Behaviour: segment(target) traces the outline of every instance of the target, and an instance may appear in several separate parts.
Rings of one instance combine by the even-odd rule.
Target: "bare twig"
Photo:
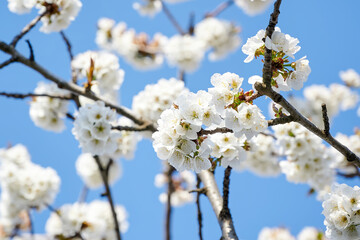
[[[14,62],[15,62],[17,61],[13,58],[11,58],[7,60],[0,64],[0,69],[1,69]]]
[[[47,94],[40,94],[30,93],[24,94],[18,93],[14,93],[0,92],[0,96],[4,96],[10,98],[22,99],[30,97],[46,97],[59,99],[64,100],[72,100],[72,98],[68,96],[55,96]]]
[[[27,40],[29,39],[25,40],[29,48],[30,53],[29,60],[31,61],[35,61],[34,51],[32,46],[29,40]]]
[[[294,121],[294,117],[290,115],[291,116],[286,116],[278,118],[276,118],[266,121],[268,122],[268,126],[274,126],[276,125],[288,123]]]
[[[116,210],[115,212],[115,207],[113,202],[113,198],[111,192],[108,181],[108,177],[106,173],[106,168],[103,167],[98,156],[94,156],[94,158],[98,166],[104,185],[105,189],[105,193],[103,195],[107,197],[111,210],[113,218],[114,224],[114,230],[116,234],[116,238],[117,240],[121,240],[120,229],[119,223],[117,217]]]
[[[87,92],[82,88],[72,83],[69,83],[54,75],[50,72],[37,63],[28,59],[21,54],[17,51],[11,46],[5,43],[0,41],[0,50],[14,57],[16,61],[22,63],[27,66],[33,69],[39,73],[47,79],[57,84],[59,88],[65,89],[77,95],[80,95],[86,97],[95,101],[104,101],[105,105],[111,108],[116,110],[116,112],[130,119],[134,122],[139,125],[143,125],[145,122],[137,118],[130,113],[130,111],[123,107],[118,106],[111,103],[102,99],[91,92]],[[156,128],[151,124],[151,131],[156,131]]]
[[[173,25],[181,35],[185,35],[186,34],[184,30],[183,30],[178,22],[170,11],[167,6],[164,2],[163,0],[159,0],[161,1],[163,10],[165,14]]]
[[[166,173],[168,180],[168,186],[167,199],[166,210],[165,229],[165,238],[166,240],[170,240],[171,238],[171,215],[172,211],[171,200],[171,196],[174,191],[175,191],[172,178],[172,175],[175,170],[171,165],[168,165],[168,170]]]
[[[185,84],[185,71],[180,69],[179,68],[178,75],[178,79],[184,82]]]
[[[331,135],[330,134],[330,128],[329,117],[328,117],[326,104],[322,104],[322,114],[324,125],[324,134],[327,136]]]
[[[14,37],[10,44],[13,47],[15,47],[19,40],[31,30],[41,19],[43,17],[48,13],[48,11],[44,11],[43,13],[39,15],[35,18],[27,25],[25,26],[19,34]]]
[[[263,81],[269,88],[271,84],[272,74],[272,63],[271,65],[272,59],[272,50],[265,47],[265,57],[263,71]],[[278,17],[280,13],[279,9],[281,4],[282,0],[277,0],[274,4],[274,10],[270,17],[269,23],[266,29],[265,39],[267,37],[271,38],[272,35],[275,29],[275,27],[278,21]]]
[[[60,34],[65,43],[67,47],[68,55],[69,53],[70,60],[74,60],[73,59],[72,47],[71,44],[69,40],[63,31],[60,31]]]
[[[220,4],[212,11],[206,14],[205,13],[205,18],[210,17],[215,17],[217,16],[229,7],[234,3],[234,0],[229,0],[227,1],[226,1]]]
[[[203,184],[206,189],[206,195],[208,198],[211,204],[217,218],[217,219],[222,231],[222,236],[224,240],[238,240],[233,223],[231,218],[229,219],[223,219],[220,217],[220,213],[223,207],[223,201],[216,183],[213,173],[207,170],[205,170],[201,172],[200,171],[199,176]]]
[[[202,240],[203,240],[202,231],[202,214],[200,206],[200,198],[201,192],[197,192],[196,202],[197,208],[197,216],[198,224],[199,230],[198,228],[199,239]],[[200,189],[201,180],[199,176],[197,174],[197,186],[196,184],[197,189]]]

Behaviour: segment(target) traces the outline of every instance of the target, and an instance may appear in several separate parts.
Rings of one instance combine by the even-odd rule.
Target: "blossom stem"
[[[18,93],[14,93],[0,92],[0,96],[4,96],[10,98],[22,99],[30,97],[46,97],[58,99],[65,100],[71,100],[72,98],[68,96],[54,96],[47,94],[40,94],[30,93],[24,94]]]

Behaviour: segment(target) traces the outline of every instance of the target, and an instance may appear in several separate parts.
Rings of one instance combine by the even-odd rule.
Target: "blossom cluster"
[[[280,153],[281,154],[286,156],[286,160],[280,162],[281,171],[286,175],[288,181],[298,183],[307,183],[315,190],[319,192],[322,191],[326,191],[333,182],[335,177],[335,170],[331,167],[334,160],[332,155],[327,147],[323,145],[321,139],[297,123],[293,122],[288,124],[278,125],[273,127]]]
[[[132,123],[124,118],[120,118],[117,122],[115,112],[108,107],[101,101],[97,101],[97,102],[80,107],[79,112],[77,112],[75,116],[74,127],[72,131],[75,137],[79,142],[83,152],[86,153],[90,153],[94,155],[105,156],[109,158],[116,158],[123,157],[131,159],[136,148],[136,144],[139,139],[135,132],[113,130],[112,127],[118,123],[122,126],[126,126],[130,127]]]
[[[23,145],[19,144],[7,149],[0,149],[0,160],[1,164],[0,171],[1,193],[0,210],[0,222],[2,233],[7,236],[11,235],[16,226],[21,225],[24,220],[24,214],[32,208],[41,209],[53,202],[60,186],[60,179],[55,171],[51,168],[44,168],[31,162],[30,156],[26,148]]]
[[[89,203],[83,203],[65,204],[56,211],[51,214],[46,224],[46,230],[47,234],[58,239],[64,239],[71,238],[80,239],[109,240],[116,239],[114,228],[114,222],[109,203],[107,202],[95,200]],[[128,215],[124,207],[118,204],[115,208],[116,213],[121,232],[123,233],[127,231],[129,226],[127,219]],[[81,237],[75,238],[80,235]]]
[[[148,84],[143,91],[139,92],[136,96],[133,97],[132,107],[132,111],[139,117],[143,120],[156,124],[157,120],[159,119],[162,112],[170,107],[179,95],[184,92],[188,92],[188,89],[184,87],[184,82],[180,80],[173,78],[168,79],[161,79],[155,84]]]
[[[29,113],[31,118],[35,125],[49,131],[60,132],[65,129],[64,119],[68,110],[68,101],[56,98],[48,97],[33,97],[30,103],[30,108]],[[66,90],[59,89],[55,83],[49,83],[39,82],[37,86],[34,91],[35,94],[47,94],[53,96],[61,96],[65,97],[69,95]]]
[[[118,62],[118,58],[113,54],[105,52],[88,51],[83,53],[79,54],[72,60],[71,65],[74,72],[75,70],[76,77],[81,79],[86,77],[88,80],[87,84],[94,93],[111,102],[115,104],[118,102],[118,97],[117,93],[123,81],[125,72],[121,68]],[[79,99],[82,105],[84,105],[92,101],[87,98],[81,96]]]
[[[214,74],[211,78],[211,82],[214,87],[208,89],[208,92],[204,91],[199,91],[195,94],[190,92],[181,94],[176,100],[171,108],[166,110],[162,113],[158,122],[158,131],[153,134],[153,146],[159,158],[167,161],[179,171],[186,170],[194,170],[197,172],[211,168],[211,163],[209,159],[212,152],[220,159],[225,159],[221,164],[237,168],[239,164],[239,160],[243,160],[241,146],[246,150],[246,139],[250,139],[267,128],[267,122],[258,107],[245,101],[243,90],[239,91],[243,80],[238,75],[231,73],[226,73],[222,75]],[[202,136],[201,132],[203,124],[213,130],[219,127],[225,127],[234,134],[216,135],[213,137]],[[216,142],[218,148],[213,148]],[[242,157],[235,156],[238,154]]]
[[[182,171],[175,176],[173,173],[171,177],[172,179],[172,183],[174,187],[174,191],[171,193],[171,197],[170,201],[172,206],[181,206],[187,203],[190,203],[194,201],[194,196],[188,191],[195,189],[195,177],[193,173],[189,171]],[[168,184],[169,180],[167,175],[164,173],[155,175],[155,186],[159,188],[163,187],[164,185]],[[163,192],[159,195],[159,199],[161,203],[167,203],[168,198],[168,194]]]
[[[81,0],[8,0],[8,7],[10,11],[18,14],[29,13],[34,6],[39,10],[39,15],[46,13],[41,19],[43,24],[39,30],[46,33],[54,32],[58,32],[68,27],[78,14],[82,6]]]
[[[271,37],[267,36],[265,37],[265,30],[260,30],[255,36],[248,39],[245,45],[243,45],[242,50],[248,56],[244,62],[247,63],[252,61],[253,59],[265,54],[265,48],[272,50],[272,56],[273,76],[271,84],[274,90],[278,92],[281,91],[288,91],[292,89],[298,90],[303,87],[304,82],[306,82],[311,70],[309,66],[309,61],[304,57],[294,62],[290,63],[288,57],[294,58],[294,54],[300,50],[300,46],[298,46],[299,40],[281,32],[280,28],[276,27]],[[261,77],[255,76],[248,82],[253,84],[257,81],[262,81]],[[290,71],[289,67],[293,68]]]
[[[313,227],[307,227],[303,228],[296,238],[290,233],[288,229],[284,228],[270,228],[266,227],[261,230],[258,237],[258,240],[297,240],[326,240],[324,233]]]
[[[144,33],[137,34],[134,29],[128,29],[126,24],[123,22],[116,24],[114,20],[107,18],[101,18],[98,22],[98,29],[96,37],[96,43],[103,48],[110,51],[115,51],[128,62],[139,69],[152,69],[160,66],[163,62],[163,56],[162,54],[164,43],[168,39],[161,34],[155,34],[153,39],[149,41],[149,37]]]
[[[141,15],[143,16],[147,16],[152,17],[158,13],[162,10],[162,4],[161,0],[141,0],[141,4],[140,2],[136,2],[133,4],[133,8]],[[188,0],[164,0],[164,2],[172,3],[176,3],[186,1]]]
[[[360,188],[357,186],[353,187],[353,188],[345,184],[333,184],[331,191],[326,197],[322,205],[324,210],[322,212],[325,217],[324,223],[326,227],[326,237],[330,239],[338,240],[359,239],[360,231],[360,219],[359,215],[360,211]]]
[[[128,29],[125,23],[121,22],[115,25],[115,21],[107,18],[103,18],[98,21],[98,28],[96,41],[99,46],[105,49],[115,51],[131,64],[140,69],[150,69],[158,67],[163,63],[165,57],[171,66],[175,66],[184,71],[191,72],[198,68],[207,50],[212,48],[213,52],[208,56],[212,60],[221,59],[234,50],[240,45],[240,39],[238,35],[239,28],[227,21],[217,19],[209,16],[194,26],[194,35],[187,34],[181,35],[175,35],[169,38],[160,34],[155,34],[153,40],[149,40],[149,38],[146,34],[142,33],[137,34],[134,29]],[[156,6],[156,1],[150,1],[149,4]]]

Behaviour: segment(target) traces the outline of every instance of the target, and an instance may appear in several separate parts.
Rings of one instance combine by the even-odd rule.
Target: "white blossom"
[[[345,71],[340,71],[339,75],[340,75],[341,80],[349,87],[359,88],[360,86],[360,75],[353,69],[349,69]]]
[[[206,48],[206,44],[201,40],[195,37],[188,35],[175,35],[169,39],[164,48],[164,52],[167,59],[170,65],[179,67],[181,69],[188,72],[192,72],[198,68],[202,60],[205,53]]]
[[[284,228],[272,228],[264,227],[259,234],[258,239],[259,240],[295,240],[295,237],[292,236],[288,229]]]
[[[39,96],[41,97],[34,97],[30,103],[30,111],[29,109],[30,116],[35,125],[49,131],[60,132],[65,129],[64,119],[68,110],[68,101],[56,98]],[[52,96],[69,96],[68,91],[59,89],[55,83],[47,83],[39,82],[38,85],[34,91],[35,94],[48,94]]]
[[[36,2],[35,0],[8,0],[8,7],[10,11],[18,14],[22,14],[30,12],[33,7],[35,6]]]
[[[209,60],[217,60],[225,57],[229,53],[234,51],[240,44],[241,40],[237,33],[239,32],[238,28],[230,22],[223,20],[218,20],[217,18],[209,17],[203,20],[195,25],[195,36],[206,43],[208,47],[212,48],[213,52],[209,56]]]
[[[256,35],[246,40],[248,41],[242,46],[242,50],[244,54],[248,55],[248,56],[244,61],[245,63],[249,63],[250,62],[254,59],[256,50],[263,46],[264,45],[264,41],[263,40],[265,37],[265,30],[261,29],[263,30],[259,30]]]
[[[152,17],[162,10],[162,5],[160,0],[142,0],[142,3],[136,2],[133,4],[133,8],[137,11],[143,16],[148,16]]]
[[[261,13],[265,11],[269,5],[274,1],[272,0],[235,0],[236,5],[240,7],[245,13],[251,16],[253,16]]]

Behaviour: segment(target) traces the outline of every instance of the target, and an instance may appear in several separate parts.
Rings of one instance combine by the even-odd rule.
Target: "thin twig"
[[[200,171],[199,176],[203,184],[206,189],[206,195],[208,198],[211,204],[220,226],[222,231],[222,236],[224,240],[238,240],[233,223],[232,219],[224,219],[220,218],[220,213],[222,209],[223,201],[221,196],[215,179],[213,173],[207,170],[205,170],[201,172]]]
[[[0,96],[4,96],[10,98],[22,99],[30,97],[47,97],[56,99],[67,100],[72,100],[72,98],[68,96],[55,96],[48,94],[40,94],[30,93],[24,94],[18,93],[14,93],[0,92]]]
[[[322,104],[322,114],[324,125],[324,134],[327,136],[331,135],[330,134],[330,128],[329,117],[328,117],[326,104]]]
[[[119,223],[117,217],[116,210],[115,212],[115,207],[113,202],[113,198],[111,192],[108,181],[108,177],[106,174],[106,170],[102,165],[98,156],[94,156],[94,158],[98,166],[104,185],[105,189],[105,193],[103,195],[107,197],[111,210],[114,223],[114,230],[116,234],[116,238],[117,240],[121,240],[120,229]]]
[[[74,121],[75,119],[75,117],[70,113],[66,113],[66,117],[71,120]]]
[[[265,57],[263,69],[263,81],[266,85],[266,86],[270,87],[273,72],[272,69],[272,63],[271,65],[272,59],[272,50],[265,47]],[[282,0],[277,0],[274,4],[274,8],[273,12],[270,17],[269,23],[266,29],[265,39],[267,37],[271,38],[272,35],[275,29],[275,27],[278,21],[278,17],[280,13],[280,10],[279,10]]]
[[[68,55],[69,53],[70,60],[74,60],[73,59],[72,47],[71,44],[69,40],[63,31],[60,31],[60,34],[65,43],[67,47]]]
[[[234,3],[234,0],[229,0],[227,1],[226,1],[220,4],[212,11],[206,14],[205,13],[205,18],[210,17],[215,17],[217,16],[229,7]]]
[[[159,0],[161,1],[163,10],[165,14],[173,25],[181,35],[185,35],[186,34],[184,30],[183,30],[178,22],[170,11],[166,5],[163,0]]]
[[[17,61],[13,58],[11,58],[9,59],[4,62],[0,64],[0,69],[1,69],[14,62],[15,62]]]
[[[202,240],[203,240],[202,231],[202,214],[200,206],[200,197],[201,193],[199,192],[197,192],[196,202],[197,208],[197,216],[198,224],[199,230],[198,228],[199,239]],[[197,189],[200,189],[201,180],[199,176],[197,174],[197,186],[196,184]]]
[[[29,40],[27,40],[29,39],[25,40],[29,48],[30,53],[29,60],[31,61],[35,61],[35,57],[33,48]]]
[[[31,30],[41,19],[43,17],[48,13],[48,11],[44,11],[43,13],[39,15],[35,18],[27,25],[25,26],[19,34],[14,37],[10,44],[13,47],[15,47],[19,40]]]
[[[171,201],[171,197],[174,191],[175,191],[173,183],[172,175],[175,170],[172,166],[168,165],[168,170],[166,173],[168,180],[167,200],[166,209],[165,228],[165,238],[166,240],[170,240],[171,238],[171,216],[172,210]]]
[[[178,72],[178,79],[184,82],[185,84],[185,71],[180,69]]]
[[[80,95],[86,97],[95,101],[100,101],[104,102],[106,106],[116,110],[116,112],[130,119],[137,124],[142,125],[146,123],[144,121],[137,118],[131,114],[129,110],[123,107],[118,106],[111,103],[102,99],[91,92],[86,92],[83,88],[76,85],[72,83],[69,83],[56,76],[50,72],[34,61],[31,61],[18,52],[18,51],[9,45],[5,43],[0,41],[0,50],[14,57],[16,61],[22,63],[27,66],[31,68],[39,73],[47,79],[57,84],[59,88],[65,89],[77,95]],[[156,128],[151,124],[151,131],[156,131]]]

